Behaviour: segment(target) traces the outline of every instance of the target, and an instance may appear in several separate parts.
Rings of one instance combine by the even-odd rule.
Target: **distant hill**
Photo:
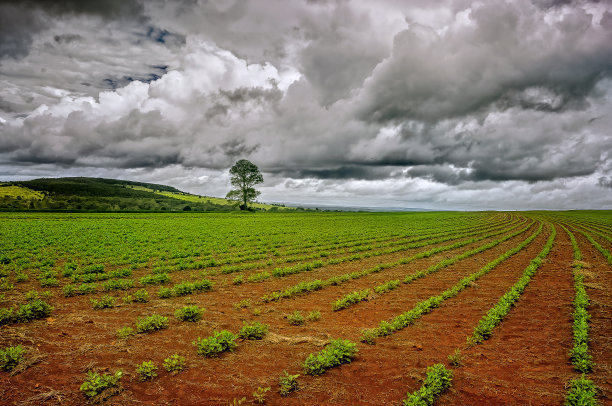
[[[173,187],[164,185],[113,179],[78,177],[69,177],[65,178],[43,178],[26,181],[4,182],[0,184],[0,210],[51,210],[74,211],[109,212],[134,211],[233,211],[238,209],[234,203],[225,199],[195,195],[183,192]],[[253,204],[257,210],[295,210],[281,206],[261,204]]]

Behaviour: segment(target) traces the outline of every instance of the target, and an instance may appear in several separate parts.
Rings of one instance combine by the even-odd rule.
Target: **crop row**
[[[260,299],[263,303],[277,301],[321,289],[326,286],[334,286],[352,280],[364,277],[374,273],[401,265],[407,264],[416,260],[429,257],[442,252],[462,247],[489,237],[507,232],[509,230],[501,230],[477,238],[473,238],[447,245],[436,247],[420,253],[399,260],[381,264],[362,270],[331,277],[324,281],[319,279],[307,282],[301,282],[283,290],[278,290],[264,295]]]
[[[501,297],[496,305],[483,317],[475,328],[471,340],[477,344],[490,337],[493,330],[502,320],[522,294],[524,290],[535,274],[552,247],[556,234],[556,228],[551,223],[551,233],[546,243],[540,252],[530,263],[524,271],[520,279]]]
[[[573,321],[573,340],[574,344],[569,354],[573,365],[576,370],[582,373],[582,377],[571,380],[569,384],[569,388],[566,398],[566,404],[571,406],[586,405],[596,405],[596,389],[592,381],[586,379],[585,374],[591,371],[594,366],[589,350],[589,324],[590,314],[588,313],[589,299],[588,295],[584,286],[584,275],[582,272],[582,256],[576,240],[574,236],[567,228],[562,226],[570,238],[573,249],[574,258],[573,271],[575,294],[573,304],[574,304]]]
[[[534,222],[527,226],[501,238],[488,243],[450,258],[444,259],[424,270],[418,271],[406,276],[403,282],[407,285],[418,279],[423,278],[457,262],[492,248],[528,230]],[[367,300],[372,294],[372,289],[367,289],[362,291],[350,293],[343,297],[337,300],[332,304],[333,310],[340,310],[348,307],[361,301]],[[399,281],[391,280],[374,288],[374,293],[381,294],[391,291],[399,286]]]
[[[385,320],[381,321],[378,327],[362,330],[361,341],[370,344],[374,344],[376,338],[389,335],[406,327],[422,316],[429,313],[433,309],[439,307],[442,302],[457,295],[466,288],[472,285],[475,281],[489,272],[502,262],[520,251],[535,239],[542,232],[542,223],[540,223],[539,229],[526,239],[494,260],[490,262],[478,271],[462,279],[452,287],[437,295],[432,296],[418,303],[411,309],[393,318],[390,322]]]
[[[334,265],[350,261],[355,261],[372,257],[392,254],[402,251],[445,242],[453,239],[471,236],[481,234],[487,230],[480,229],[466,234],[465,231],[454,233],[445,232],[441,233],[437,233],[427,236],[416,237],[408,240],[409,244],[398,242],[375,246],[373,248],[389,247],[390,248],[371,251],[368,249],[364,249],[357,253],[342,257],[336,258],[331,258],[326,261],[318,260],[307,263],[301,263],[290,267],[276,268],[271,273],[267,271],[262,271],[251,275],[247,278],[246,282],[260,282],[271,277],[282,277],[308,271],[328,265]],[[232,272],[241,270],[241,267],[232,268]],[[503,226],[495,225],[490,229],[498,229]],[[238,280],[244,283],[244,276]],[[362,251],[370,251],[365,253]],[[327,252],[324,256],[328,256]],[[250,269],[250,266],[245,267]]]

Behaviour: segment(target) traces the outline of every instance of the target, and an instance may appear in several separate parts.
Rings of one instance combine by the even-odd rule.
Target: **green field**
[[[112,399],[159,404],[178,398],[181,404],[227,405],[244,397],[255,402],[258,386],[271,404],[391,404],[421,396],[439,397],[441,404],[480,402],[522,402],[535,396],[536,404],[560,404],[583,375],[596,383],[605,397],[609,392],[609,314],[612,266],[612,211],[576,211],[570,212],[250,213],[0,213],[0,349],[5,368],[19,373],[1,372],[0,392],[19,387],[8,399],[13,403],[30,401],[40,394],[34,382],[58,392],[63,404],[82,404],[88,395],[79,386],[88,379],[86,373],[119,373]],[[184,358],[185,370],[176,376],[162,369],[162,364],[173,354]],[[506,350],[520,373],[507,383],[495,365],[507,363]],[[13,366],[3,351],[20,346],[24,352]],[[297,379],[299,390],[282,384],[283,370]],[[551,288],[547,311],[537,298]],[[158,384],[154,398],[142,376]],[[429,381],[436,388],[457,388],[430,394]],[[52,375],[61,369],[61,383]]]

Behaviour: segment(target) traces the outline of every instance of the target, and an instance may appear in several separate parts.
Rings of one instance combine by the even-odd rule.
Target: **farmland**
[[[0,213],[0,347],[1,351],[0,393],[5,404],[82,404],[86,401],[119,404],[196,404],[348,405],[413,404],[432,398],[436,404],[521,404],[560,405],[573,396],[591,396],[602,405],[612,401],[612,211],[569,212],[310,213],[232,213],[112,214]],[[591,381],[598,389],[590,395]]]

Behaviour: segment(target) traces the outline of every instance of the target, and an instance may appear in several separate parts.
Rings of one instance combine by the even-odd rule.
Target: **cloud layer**
[[[612,201],[612,134],[612,7],[605,2],[571,1],[366,1],[156,1],[148,2],[108,0],[85,6],[83,2],[0,2],[0,50],[0,179],[83,174],[155,181],[203,194],[224,195],[228,188],[227,169],[237,160],[246,157],[265,172],[261,200],[350,205],[470,209],[609,208]]]

